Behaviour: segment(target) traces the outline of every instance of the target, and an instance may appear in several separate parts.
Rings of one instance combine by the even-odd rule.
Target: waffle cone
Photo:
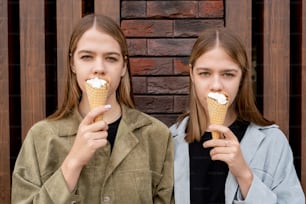
[[[215,99],[208,97],[207,98],[207,105],[210,122],[210,124],[212,124],[223,125],[228,107],[228,103],[224,104],[222,104],[218,103]],[[213,131],[212,134],[212,138],[215,139],[219,139],[220,137],[220,133],[218,132]]]
[[[107,85],[103,87],[99,88],[92,87],[90,84],[86,83],[85,82],[86,86],[85,84],[88,99],[90,107],[91,110],[99,106],[105,105],[107,97],[108,91],[109,86]],[[101,115],[95,119],[95,121],[102,120],[103,116]]]

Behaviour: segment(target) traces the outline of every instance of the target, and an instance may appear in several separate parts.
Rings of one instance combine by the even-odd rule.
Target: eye
[[[118,58],[111,56],[107,56],[106,59],[108,62],[117,62],[118,60]]]
[[[92,57],[91,55],[83,55],[79,58],[85,61],[87,61],[93,58]]]
[[[227,78],[231,78],[235,77],[235,74],[231,72],[227,72],[223,73],[223,76]]]
[[[207,77],[211,75],[211,73],[207,71],[202,71],[198,73],[200,76],[206,76]]]

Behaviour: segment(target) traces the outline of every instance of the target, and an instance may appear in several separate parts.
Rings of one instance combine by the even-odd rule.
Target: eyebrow
[[[88,50],[81,50],[77,52],[77,54],[81,54],[86,53],[90,54],[95,53],[95,52]],[[104,53],[104,55],[116,55],[120,56],[121,54],[117,52],[113,52],[112,51]]]
[[[236,68],[225,68],[223,69],[222,69],[219,71],[224,73],[225,72],[232,72],[237,73],[240,71]],[[209,71],[213,70],[213,69],[205,67],[195,67],[194,69],[197,71]]]

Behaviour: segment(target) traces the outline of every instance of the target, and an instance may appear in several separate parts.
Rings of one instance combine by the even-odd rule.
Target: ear
[[[121,77],[122,77],[126,74],[127,68],[127,67],[126,63],[125,63],[121,72]]]
[[[128,61],[127,60],[127,56],[124,57],[124,62],[123,67],[121,73],[121,77],[123,77],[126,73],[127,69],[127,65]]]
[[[73,73],[76,74],[76,71],[74,65],[70,65],[70,68]]]
[[[194,81],[193,76],[193,69],[191,64],[189,64],[189,72],[192,83]]]
[[[74,65],[72,55],[70,52],[69,56],[70,60],[69,58],[70,67],[71,71],[75,74],[76,74],[75,66]]]

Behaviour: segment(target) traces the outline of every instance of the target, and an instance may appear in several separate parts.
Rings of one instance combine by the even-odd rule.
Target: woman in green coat
[[[35,124],[29,131],[27,135],[15,164],[12,179],[12,204],[23,203],[51,204],[82,203],[87,204],[104,203],[133,204],[168,203],[172,202],[173,180],[173,147],[171,135],[166,125],[155,119],[135,109],[132,94],[128,53],[126,40],[119,26],[111,19],[105,16],[91,14],[82,18],[73,31],[67,55],[67,75],[65,95],[62,106],[52,115],[46,119]],[[106,100],[106,104],[90,110],[85,84],[87,80],[92,78],[107,79],[109,83],[109,88]],[[97,117],[103,115],[103,119],[96,121]]]

